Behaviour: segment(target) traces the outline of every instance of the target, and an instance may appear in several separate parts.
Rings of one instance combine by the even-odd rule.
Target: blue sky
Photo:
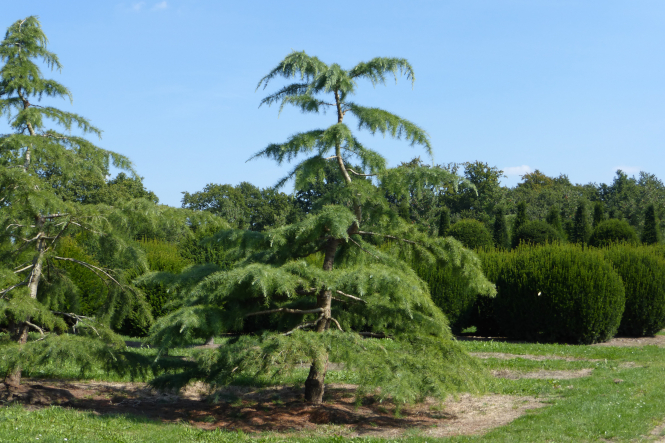
[[[574,183],[611,182],[617,167],[633,175],[642,169],[665,179],[665,56],[665,1],[468,0],[450,1],[243,1],[151,0],[127,2],[27,0],[20,2],[3,2],[0,28],[29,15],[38,15],[50,41],[49,49],[57,54],[64,66],[61,73],[47,73],[71,89],[75,102],[58,105],[88,118],[105,132],[99,146],[130,156],[147,187],[156,192],[162,203],[179,206],[182,192],[200,191],[206,184],[250,182],[263,188],[272,185],[291,168],[264,159],[245,163],[250,156],[271,143],[284,141],[290,134],[334,124],[335,115],[304,115],[289,108],[278,119],[278,108],[257,107],[262,97],[279,86],[279,82],[255,93],[257,82],[294,48],[347,68],[377,56],[407,57],[417,73],[414,87],[404,78],[380,88],[362,82],[354,102],[388,109],[428,130],[434,147],[435,164],[481,160],[506,171],[504,184],[513,186],[524,172],[538,169],[553,177],[565,172]],[[385,154],[391,166],[425,153],[404,143],[365,133],[359,137],[365,144]],[[9,130],[3,120],[0,133]]]

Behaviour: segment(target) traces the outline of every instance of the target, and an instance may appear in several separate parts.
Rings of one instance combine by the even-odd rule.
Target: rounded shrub
[[[623,245],[617,245],[604,250],[605,257],[611,262],[622,279],[624,285],[626,298],[624,311],[619,328],[618,334],[637,337],[653,335],[665,326],[665,262],[652,248],[634,247]]]
[[[608,246],[614,243],[625,243],[638,244],[638,237],[635,231],[625,220],[609,219],[599,223],[594,230],[589,240],[589,244],[596,247]]]
[[[492,235],[482,222],[471,219],[462,219],[451,226],[447,234],[461,242],[465,247],[470,249],[485,248],[489,248],[493,246],[494,242]]]
[[[520,246],[502,266],[496,281],[498,294],[494,304],[494,314],[504,333],[510,337],[532,341],[558,342],[588,344],[605,341],[614,336],[620,324],[625,302],[625,292],[621,279],[600,250],[584,250],[578,246],[553,244],[542,246]]]
[[[523,225],[514,235],[512,241],[512,246],[515,247],[522,243],[537,245],[557,242],[562,241],[561,234],[551,225],[544,221],[530,221]]]

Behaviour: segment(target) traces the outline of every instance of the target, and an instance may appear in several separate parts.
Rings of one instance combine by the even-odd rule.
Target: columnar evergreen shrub
[[[441,209],[441,211],[439,219],[438,234],[440,237],[444,237],[448,235],[448,231],[450,227],[450,211],[448,207],[444,206]]]
[[[535,244],[533,245],[559,242],[563,240],[560,233],[551,225],[543,221],[532,221],[525,224],[513,235],[512,246],[517,247],[520,243]]]
[[[447,234],[451,236],[459,241],[466,247],[470,249],[483,248],[489,248],[493,247],[494,241],[491,234],[484,224],[479,221],[471,219],[463,219],[452,225]]]
[[[610,263],[605,260],[602,251],[585,249],[572,245],[548,245],[534,247],[522,245],[502,267],[496,282],[498,293],[494,306],[496,319],[500,322],[502,329],[509,337],[534,341],[550,341],[587,344],[605,341],[614,336],[618,329],[625,305],[625,292],[621,279]]]
[[[594,230],[589,240],[589,244],[596,247],[608,246],[614,243],[623,243],[638,244],[638,239],[637,234],[627,221],[615,219],[609,219],[600,223]]]
[[[573,221],[572,231],[570,234],[570,241],[573,243],[587,243],[591,234],[591,227],[588,218],[586,203],[581,201],[576,211]]]
[[[516,216],[513,222],[512,231],[513,236],[518,232],[521,227],[529,221],[526,212],[527,206],[526,202],[522,201],[518,203]]]
[[[495,221],[493,227],[493,234],[495,245],[499,248],[506,249],[510,247],[510,239],[505,215],[505,211],[503,207],[499,206],[495,212]]]
[[[616,245],[604,250],[605,256],[612,264],[622,279],[626,297],[625,308],[619,328],[618,334],[639,337],[653,335],[665,327],[665,261],[652,248],[634,247],[623,245]]]
[[[551,206],[548,213],[546,217],[546,222],[552,226],[558,232],[559,232],[562,237],[564,237],[564,231],[563,226],[561,220],[560,212],[559,208],[555,206]]]
[[[593,228],[597,227],[605,218],[604,217],[604,206],[602,202],[597,200],[594,204],[593,223]]]
[[[659,234],[654,205],[652,204],[647,207],[645,212],[643,229],[641,237],[641,241],[646,244],[655,244],[659,242]]]

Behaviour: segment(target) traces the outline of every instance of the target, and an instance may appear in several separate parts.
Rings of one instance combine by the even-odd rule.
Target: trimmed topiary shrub
[[[598,224],[589,240],[589,244],[596,247],[601,247],[608,246],[614,243],[623,243],[638,244],[638,238],[635,231],[625,220],[609,219]]]
[[[458,335],[465,327],[469,326],[469,321],[473,307],[477,297],[477,293],[469,288],[469,279],[460,272],[448,266],[435,267],[427,266],[414,266],[414,269],[420,278],[428,284],[433,302],[439,307],[449,320],[449,324],[453,333]]]
[[[502,266],[496,281],[498,294],[494,304],[494,314],[504,333],[510,337],[532,341],[558,342],[587,344],[605,341],[614,336],[618,329],[625,304],[625,293],[621,278],[605,258],[602,251],[585,249],[572,245],[548,245],[544,246],[520,246]]]
[[[501,335],[501,327],[494,314],[494,305],[496,298],[480,295],[476,297],[469,317],[468,326],[476,326],[476,335],[487,336],[494,336]],[[506,250],[492,249],[477,250],[477,253],[483,265],[483,271],[490,282],[496,283],[502,267],[509,259],[512,253]]]
[[[634,247],[623,245],[617,245],[603,251],[606,258],[611,262],[622,279],[624,285],[626,298],[625,308],[619,328],[618,334],[637,337],[651,336],[665,327],[665,262],[652,248]]]
[[[452,225],[448,231],[448,235],[453,237],[462,243],[466,247],[470,249],[485,248],[489,248],[493,247],[494,241],[492,235],[482,222],[471,219],[463,219]]]
[[[558,242],[563,240],[560,233],[551,225],[544,221],[533,221],[525,223],[513,236],[513,249],[523,243],[537,245]]]

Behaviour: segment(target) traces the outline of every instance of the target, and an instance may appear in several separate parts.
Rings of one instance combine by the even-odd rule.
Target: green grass
[[[519,358],[507,360],[493,358],[482,360],[488,369],[507,369],[524,372],[542,370],[575,370],[592,367],[593,373],[590,377],[556,381],[532,379],[513,380],[495,379],[489,389],[493,393],[536,396],[547,402],[549,406],[526,414],[506,426],[497,428],[481,437],[455,437],[440,439],[420,437],[414,429],[401,441],[424,442],[590,442],[606,440],[616,442],[640,441],[656,426],[665,420],[665,350],[654,346],[621,348],[546,344],[516,344],[497,342],[461,342],[469,352],[496,352],[523,355],[552,355],[582,359],[576,361],[554,360],[536,361]],[[145,441],[158,442],[239,442],[248,441],[271,442],[301,441],[306,442],[355,442],[396,441],[371,438],[351,439],[334,435],[334,426],[323,435],[300,434],[292,436],[272,433],[248,435],[224,431],[202,431],[185,424],[163,424],[132,416],[101,416],[54,407],[31,412],[20,406],[0,407],[0,441],[41,441],[94,442],[98,441],[121,442]],[[44,375],[49,378],[77,378],[78,368],[48,367],[33,370],[32,376]],[[277,380],[261,380],[259,384],[303,383],[308,370],[302,368],[283,375]],[[326,381],[352,383],[355,375],[347,371],[331,371]],[[98,368],[93,370],[85,378],[122,381]],[[155,355],[152,349],[131,349],[144,356]],[[182,349],[170,355],[191,355],[192,349]],[[641,367],[626,368],[622,365],[629,362]]]

